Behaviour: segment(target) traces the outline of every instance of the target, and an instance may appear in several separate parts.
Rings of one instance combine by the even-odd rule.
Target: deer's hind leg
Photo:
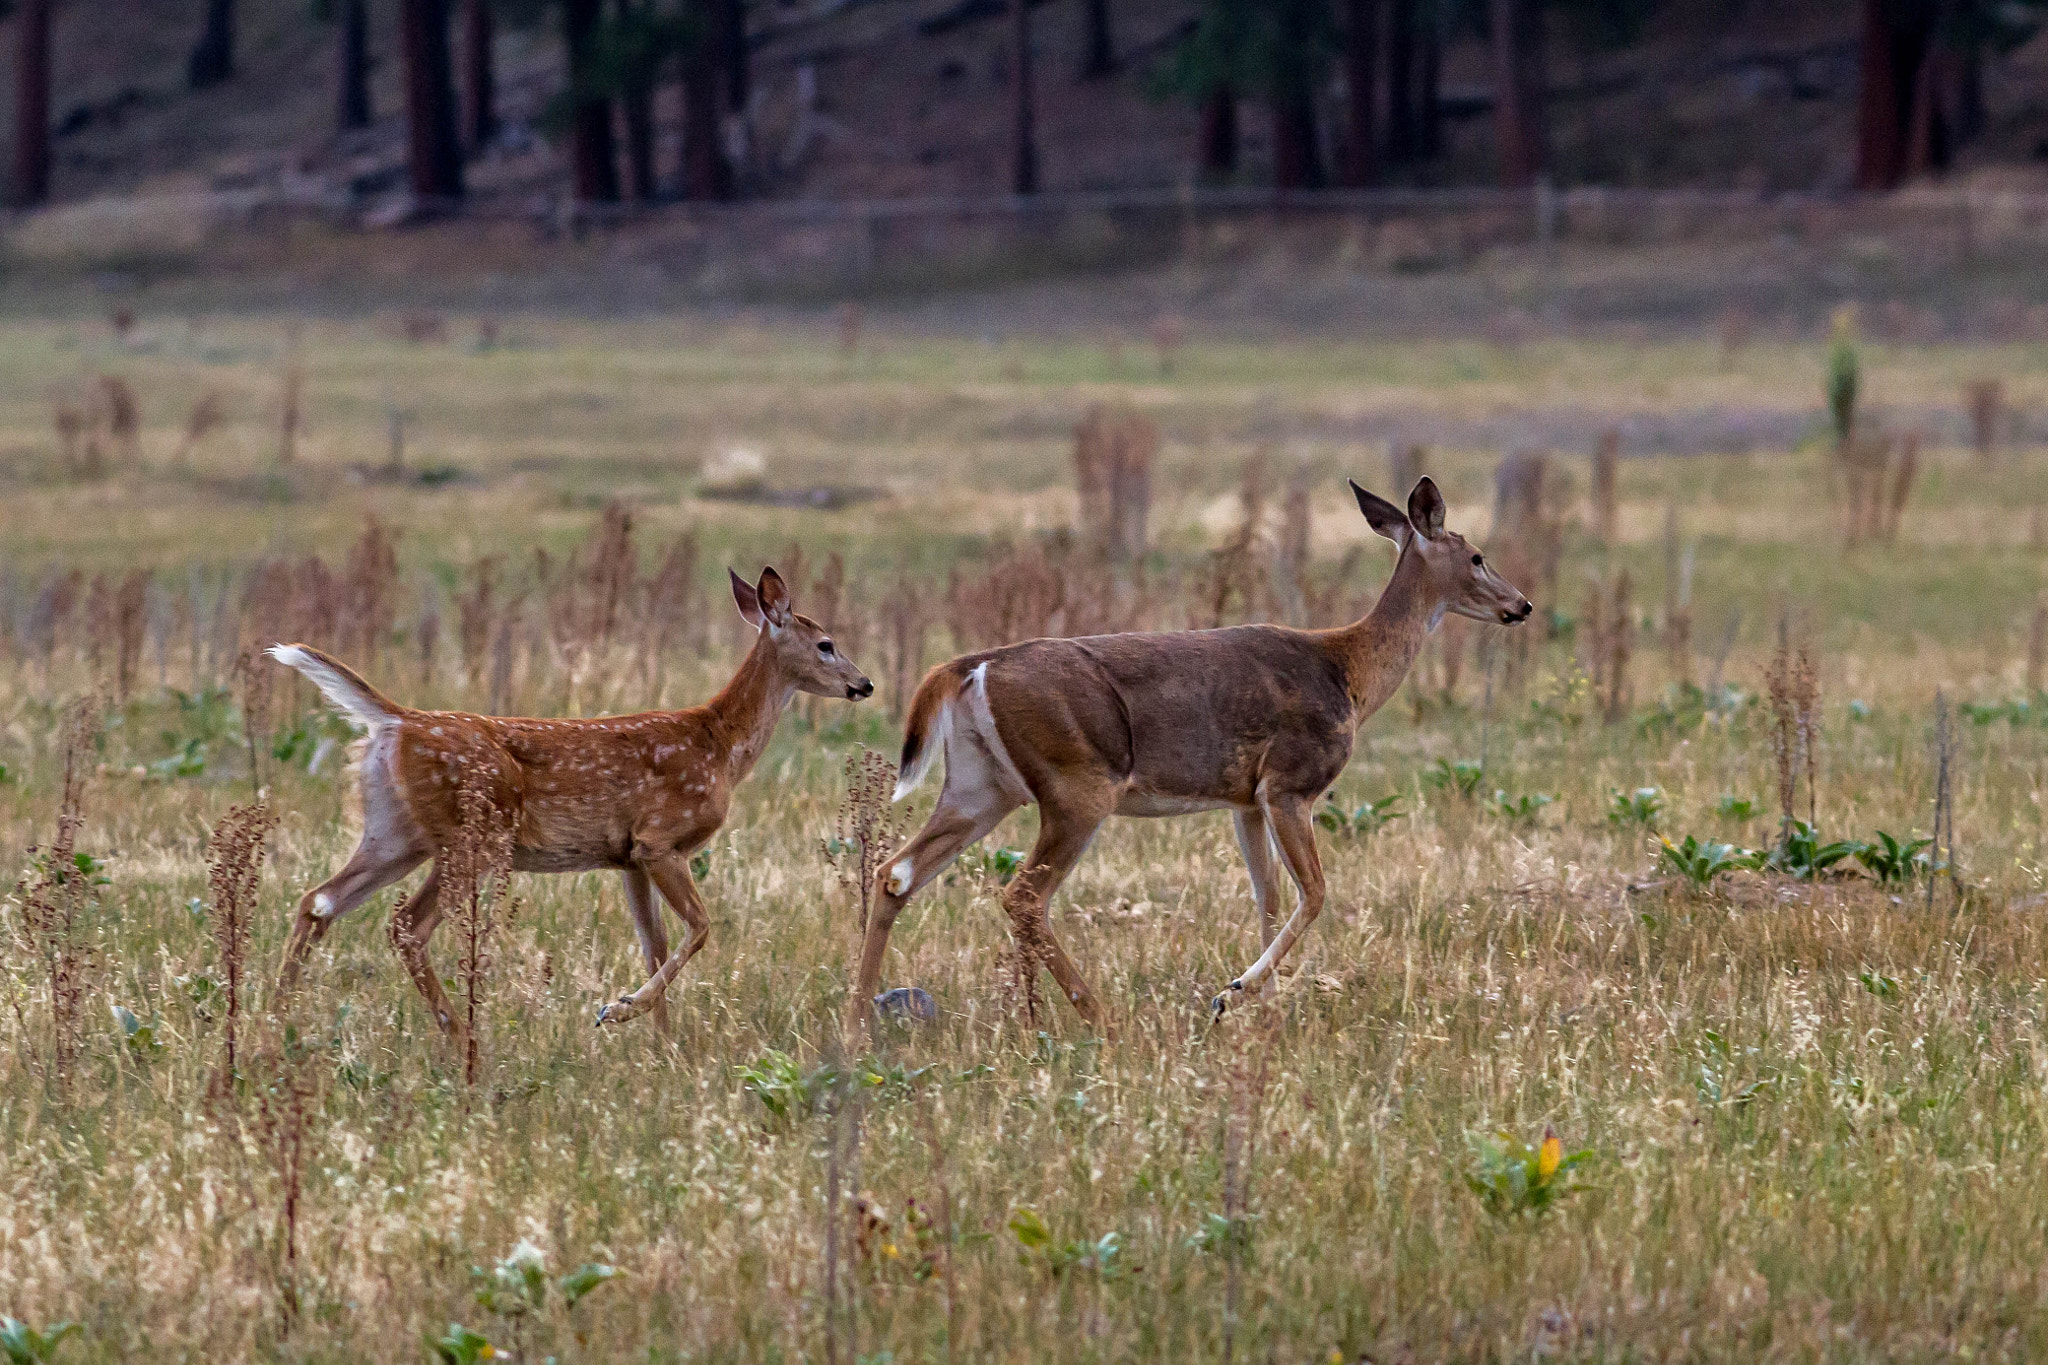
[[[622,875],[629,909],[642,950],[644,963],[650,976],[659,970],[669,956],[667,936],[646,868],[637,865],[624,868]],[[652,1005],[655,1026],[665,1038],[670,1034],[670,1022],[664,998],[658,997]]]
[[[1264,811],[1282,860],[1296,886],[1299,898],[1296,909],[1250,969],[1230,983],[1228,992],[1212,1002],[1213,1013],[1220,1018],[1232,994],[1256,995],[1278,965],[1320,913],[1325,900],[1325,882],[1314,840],[1314,830],[1309,800],[1293,797],[1263,799]]]
[[[293,990],[308,954],[336,921],[358,908],[379,891],[399,881],[428,858],[424,840],[407,815],[386,770],[387,750],[373,742],[361,766],[361,791],[365,826],[359,845],[343,868],[302,897],[277,979],[276,992],[281,997]]]
[[[1064,996],[1090,1026],[1106,1032],[1106,1021],[1098,1002],[1076,966],[1051,931],[1047,911],[1052,896],[1074,868],[1114,804],[1113,796],[1100,801],[1062,801],[1059,805],[1041,801],[1041,832],[1024,866],[1005,889],[1003,900],[1019,950],[1028,964],[1037,958],[1052,973]]]
[[[438,861],[418,891],[402,901],[389,926],[390,939],[416,986],[428,1004],[435,1021],[456,1048],[459,1056],[467,1056],[468,1034],[466,1022],[455,1015],[447,999],[428,952],[428,944],[443,915],[439,900],[441,877]]]
[[[872,1017],[871,1002],[878,990],[890,931],[909,899],[965,850],[983,838],[1023,803],[1006,789],[986,761],[977,763],[978,751],[956,761],[949,747],[947,779],[939,801],[923,828],[878,868],[856,984],[848,1006],[854,1023]]]

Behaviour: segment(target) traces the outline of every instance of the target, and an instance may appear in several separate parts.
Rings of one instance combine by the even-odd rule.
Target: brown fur
[[[280,991],[292,987],[307,954],[332,923],[449,846],[459,820],[458,795],[465,782],[479,785],[514,828],[513,868],[536,873],[620,869],[651,980],[601,1013],[599,1023],[619,1022],[651,1008],[666,1031],[662,993],[708,936],[708,919],[688,869],[689,858],[723,825],[735,787],[749,774],[795,692],[854,698],[872,694],[872,683],[835,648],[817,622],[791,612],[781,579],[769,568],[756,588],[734,578],[735,598],[760,635],[729,684],[713,699],[694,708],[585,720],[528,719],[412,710],[392,701],[343,663],[306,646],[282,646],[275,652],[313,678],[370,732],[361,764],[364,840],[344,869],[303,897],[280,975]],[[426,951],[439,917],[437,869],[392,922],[392,939],[444,1031],[460,1034]],[[671,958],[651,890],[658,890],[689,930],[685,945]]]
[[[1088,987],[1045,923],[1045,906],[1105,818],[1233,810],[1268,950],[1231,988],[1254,993],[1321,909],[1324,882],[1313,839],[1312,806],[1348,763],[1357,728],[1391,696],[1444,611],[1505,624],[1527,619],[1532,604],[1488,567],[1462,537],[1444,529],[1442,497],[1426,477],[1411,494],[1408,514],[1352,485],[1372,527],[1402,547],[1394,575],[1370,615],[1340,630],[1301,630],[1263,624],[1202,631],[1034,640],[960,657],[931,671],[913,700],[904,749],[903,778],[912,781],[942,716],[948,716],[946,788],[927,826],[883,865],[861,961],[855,1008],[874,996],[892,922],[918,888],[1019,805],[1036,803],[1042,815],[1039,842],[1003,897],[1018,941],[1040,956],[1084,1019],[1105,1022]],[[1276,857],[1296,883],[1301,905],[1285,926],[1279,926]]]

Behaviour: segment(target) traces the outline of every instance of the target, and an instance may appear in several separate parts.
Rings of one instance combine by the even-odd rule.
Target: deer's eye
[[[821,654],[829,657],[834,654],[834,646],[832,641],[829,640],[819,641],[818,649]]]
[[[1475,566],[1480,566],[1483,562],[1483,555],[1475,553],[1472,557],[1471,563]]]

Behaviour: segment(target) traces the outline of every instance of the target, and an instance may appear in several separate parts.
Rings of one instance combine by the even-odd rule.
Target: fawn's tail
[[[275,644],[266,651],[271,658],[300,672],[316,686],[331,706],[353,723],[372,733],[401,719],[406,710],[383,694],[350,667],[319,650],[303,644]]]

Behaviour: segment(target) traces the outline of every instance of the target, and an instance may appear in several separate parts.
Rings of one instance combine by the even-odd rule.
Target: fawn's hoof
[[[1242,993],[1244,989],[1243,983],[1241,979],[1229,983],[1228,992],[1215,997],[1211,1004],[1212,1018],[1219,1021],[1226,1011],[1230,997],[1230,993]]]
[[[602,1027],[608,1024],[619,1024],[631,1019],[636,1014],[631,995],[625,995],[610,1004],[600,1007],[595,1020],[595,1026]]]

